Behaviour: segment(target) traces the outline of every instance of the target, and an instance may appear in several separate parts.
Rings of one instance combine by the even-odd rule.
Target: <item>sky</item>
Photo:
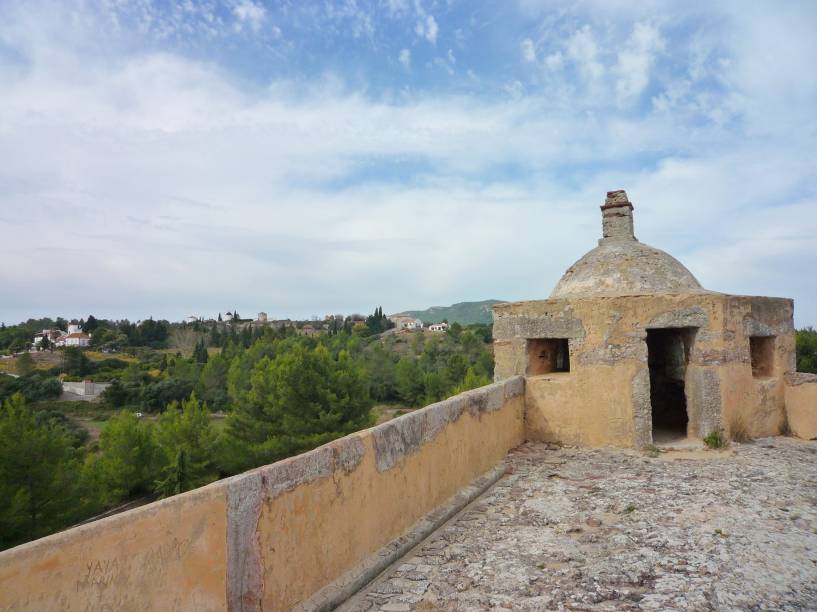
[[[626,189],[634,206],[636,237],[681,259],[706,288],[729,293],[794,297],[796,326],[817,325],[817,2],[703,2],[379,0],[297,1],[226,0],[53,2],[0,0],[0,320],[10,324],[33,317],[181,318],[237,311],[246,318],[262,310],[277,318],[371,311],[381,304],[385,313],[472,300],[545,299],[565,269],[595,244],[601,233],[600,210],[607,190]]]

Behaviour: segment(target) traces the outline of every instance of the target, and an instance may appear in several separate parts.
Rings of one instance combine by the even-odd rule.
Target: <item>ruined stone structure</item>
[[[800,438],[817,438],[817,375],[794,373],[793,303],[788,299],[734,296],[704,290],[687,269],[666,253],[638,242],[633,235],[632,207],[624,192],[610,192],[603,208],[603,239],[564,274],[548,300],[496,305],[494,331],[497,382],[432,405],[291,458],[177,496],[0,552],[0,610],[329,610],[346,600],[506,474],[505,456],[526,441],[558,441],[568,445],[642,447],[672,435],[699,438],[717,430],[765,437],[788,429]],[[500,515],[505,527],[529,521],[528,534],[553,522],[538,505],[514,505]],[[409,563],[402,589],[415,590],[425,576]],[[521,448],[526,461],[510,458],[508,472],[535,460],[543,450]],[[644,549],[628,539],[622,549]],[[408,603],[396,603],[390,610],[407,609]],[[493,533],[487,528],[480,531],[480,539]],[[661,521],[677,515],[667,509]],[[590,457],[595,473],[598,456]],[[581,481],[603,477],[594,473]]]
[[[790,299],[728,295],[704,289],[681,263],[663,251],[639,242],[634,235],[633,207],[624,191],[612,191],[601,208],[603,233],[597,247],[588,252],[565,272],[548,299],[498,305],[494,307],[496,380],[519,374],[527,378],[526,413],[528,438],[580,445],[642,447],[674,437],[701,438],[715,431],[760,436],[780,434],[786,426],[787,374],[795,370],[793,303]]]

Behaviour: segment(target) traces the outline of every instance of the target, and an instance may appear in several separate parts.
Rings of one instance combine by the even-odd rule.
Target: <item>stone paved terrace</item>
[[[479,610],[508,608],[527,610],[598,610],[817,609],[817,443],[785,438],[765,438],[723,451],[666,452],[653,457],[631,451],[563,449],[527,443],[511,453],[506,460],[508,475],[345,605],[342,610]]]

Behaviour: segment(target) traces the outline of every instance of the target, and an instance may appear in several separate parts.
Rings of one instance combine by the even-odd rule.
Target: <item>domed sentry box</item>
[[[774,435],[785,429],[785,374],[794,370],[793,301],[781,298],[733,296],[704,289],[690,271],[668,253],[639,242],[634,236],[633,207],[625,191],[610,191],[601,207],[603,232],[597,246],[574,263],[559,280],[548,299],[495,305],[494,315],[495,378],[500,380],[513,375],[525,375],[528,438],[588,446],[643,446],[699,440],[713,432],[753,436]]]

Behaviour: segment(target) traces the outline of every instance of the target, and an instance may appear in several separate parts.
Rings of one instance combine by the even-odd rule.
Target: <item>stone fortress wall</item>
[[[785,402],[788,428],[792,434],[801,439],[817,439],[817,374],[794,372],[785,375]]]
[[[729,435],[739,428],[752,437],[776,435],[786,430],[785,400],[806,397],[813,386],[805,382],[803,388],[786,392],[786,373],[794,371],[794,335],[791,299],[735,296],[711,292],[703,294],[655,295],[532,301],[495,305],[495,375],[498,380],[515,375],[526,375],[527,436],[533,440],[555,441],[582,446],[646,446],[653,443],[646,338],[649,329],[690,330],[685,378],[689,418],[688,435],[697,440],[720,428]],[[525,345],[535,338],[560,338],[568,341],[570,360],[569,372],[531,373],[531,356]],[[763,377],[753,374],[750,352],[750,337],[766,337],[774,340],[768,371]]]
[[[514,377],[446,400],[299,455],[198,489],[0,552],[0,610],[82,610],[252,610],[327,609],[355,591],[502,475],[497,467],[507,452],[524,441],[524,378]]]

